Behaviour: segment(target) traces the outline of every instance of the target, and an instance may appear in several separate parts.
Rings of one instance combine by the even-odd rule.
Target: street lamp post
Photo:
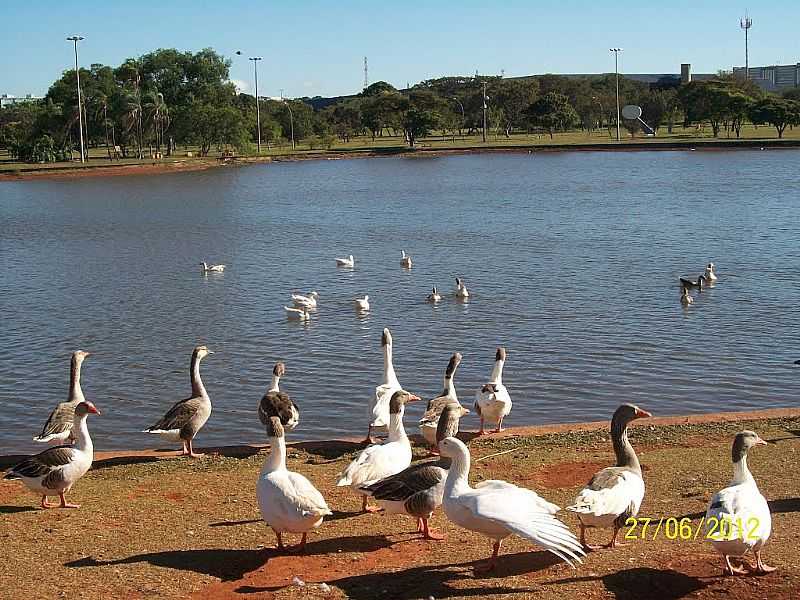
[[[462,103],[458,98],[454,96],[452,99],[457,102],[460,108],[462,116],[462,126],[460,129],[460,132],[462,128],[463,128],[465,120],[465,113],[464,108]]]
[[[486,83],[484,80],[483,85],[483,105],[482,103],[483,111],[483,119],[482,140],[485,144],[487,140],[486,134],[487,122],[487,108]]]
[[[292,147],[293,151],[295,148],[295,142],[293,124],[293,114],[288,102],[286,99],[282,99],[287,108],[289,112],[290,116],[290,131]]]
[[[615,59],[616,90],[616,107],[617,111],[616,128],[616,139],[619,143],[620,139],[620,113],[619,90],[619,79],[618,58],[618,54],[624,49],[618,48],[612,48],[608,50],[614,53]]]
[[[259,155],[261,151],[261,137],[260,116],[260,112],[258,88],[258,82],[257,67],[258,61],[262,61],[262,57],[250,57],[248,60],[253,61],[254,67],[255,93],[257,116],[257,150]]]
[[[83,122],[81,104],[81,92],[79,75],[77,42],[86,39],[82,36],[75,35],[65,38],[69,41],[73,41],[74,43],[75,62],[76,80],[77,90],[78,108],[81,156],[81,163],[85,162],[84,140],[83,133]]]

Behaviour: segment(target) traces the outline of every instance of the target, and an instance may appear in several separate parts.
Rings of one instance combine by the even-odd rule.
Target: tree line
[[[489,135],[508,137],[523,132],[554,133],[579,129],[589,132],[616,128],[615,78],[614,74],[579,77],[547,75],[508,79],[494,76],[446,77],[423,81],[406,90],[399,90],[385,82],[374,83],[356,95],[334,99],[306,98],[279,101],[263,98],[259,100],[261,138],[268,147],[284,144],[291,138],[314,148],[329,148],[338,140],[344,143],[363,135],[375,140],[385,136],[401,136],[410,147],[426,136],[473,135],[485,129]],[[239,92],[229,78],[230,61],[210,48],[196,53],[163,48],[126,61],[116,68],[98,64],[80,70],[84,135],[90,147],[105,149],[110,159],[118,147],[122,156],[140,158],[172,154],[178,145],[197,146],[201,155],[217,150],[234,149],[242,153],[251,152],[258,136],[254,96]],[[675,78],[665,78],[651,85],[620,77],[620,104],[636,104],[642,107],[642,119],[653,129],[709,125],[713,136],[739,136],[744,122],[774,126],[780,138],[787,127],[800,124],[800,90],[794,89],[781,96],[765,93],[751,82],[722,73],[714,79],[681,85]],[[78,144],[80,120],[74,70],[68,70],[51,85],[43,101],[14,104],[0,109],[0,143],[18,160],[43,163],[69,159]],[[633,136],[640,130],[639,122],[623,120],[620,124]]]

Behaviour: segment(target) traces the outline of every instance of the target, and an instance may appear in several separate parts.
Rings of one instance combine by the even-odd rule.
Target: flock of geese
[[[533,491],[502,480],[485,480],[472,487],[470,483],[470,449],[457,437],[460,419],[470,412],[459,401],[453,381],[462,358],[460,352],[451,355],[444,373],[442,394],[429,400],[418,425],[435,458],[412,463],[412,447],[404,425],[405,406],[422,399],[401,387],[393,365],[393,339],[389,329],[382,330],[383,377],[368,405],[367,445],[337,477],[336,486],[347,486],[362,499],[362,511],[407,515],[416,519],[418,532],[431,541],[443,538],[429,528],[432,515],[440,506],[447,518],[458,526],[481,534],[493,542],[490,560],[476,568],[477,573],[494,569],[502,541],[513,534],[535,543],[574,567],[594,548],[586,539],[587,528],[611,529],[609,548],[614,548],[626,520],[637,515],[646,491],[641,466],[628,437],[628,425],[635,420],[653,416],[647,411],[628,403],[620,405],[612,416],[610,430],[616,463],[597,472],[566,509],[578,517],[579,537],[557,516],[560,508]],[[321,493],[308,478],[287,468],[285,435],[299,426],[300,408],[279,385],[286,366],[280,361],[274,366],[270,386],[259,402],[257,411],[271,449],[257,478],[256,494],[262,517],[275,533],[279,550],[284,548],[283,534],[301,534],[298,552],[304,549],[308,533],[317,528],[332,511]],[[20,462],[7,472],[3,479],[19,479],[41,498],[41,507],[78,508],[64,497],[89,469],[93,460],[93,447],[87,424],[89,414],[101,414],[92,402],[86,400],[81,389],[81,366],[90,353],[78,350],[72,354],[69,397],[53,410],[35,442],[59,444]],[[764,563],[760,554],[771,533],[771,512],[746,464],[749,449],[766,443],[753,431],[738,432],[732,446],[733,478],[730,484],[711,498],[705,519],[727,520],[732,526],[707,536],[725,561],[725,573],[730,575],[752,571],[763,573],[775,570]],[[200,362],[212,352],[205,346],[195,347],[190,360],[191,397],[178,401],[146,432],[182,444],[182,456],[199,457],[191,444],[212,413],[211,401],[200,375]],[[487,421],[498,433],[513,404],[502,377],[508,352],[500,346],[488,381],[476,391],[473,407],[480,419],[480,434],[484,434]],[[747,552],[755,553],[755,567],[743,558]],[[49,505],[48,496],[60,496],[60,505]],[[386,432],[385,441],[376,442],[377,432]]]
[[[687,307],[693,303],[695,299],[689,294],[690,290],[697,289],[698,293],[702,292],[704,286],[709,287],[719,280],[714,270],[716,265],[711,261],[707,265],[703,274],[699,275],[695,281],[683,277],[679,278],[681,289],[681,296],[680,301],[683,306]]]

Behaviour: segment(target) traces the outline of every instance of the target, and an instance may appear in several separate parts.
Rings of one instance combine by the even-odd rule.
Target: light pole
[[[255,94],[257,114],[257,150],[259,155],[261,151],[261,139],[260,116],[259,98],[258,89],[258,82],[257,67],[258,61],[262,61],[262,57],[250,57],[249,60],[253,61],[254,67],[255,90]]]
[[[457,102],[460,108],[462,116],[462,127],[459,129],[463,128],[465,120],[465,115],[464,108],[462,103],[458,98],[454,96],[452,99]]]
[[[86,39],[82,36],[75,35],[65,38],[69,41],[74,41],[76,81],[77,88],[78,108],[80,140],[81,158],[81,163],[85,162],[84,140],[83,135],[83,122],[81,104],[81,92],[79,74],[77,42]]]
[[[483,102],[482,106],[483,110],[483,119],[482,140],[485,144],[487,140],[486,136],[487,118],[487,108],[486,83],[484,80],[483,85]]]
[[[292,147],[293,151],[295,148],[295,142],[293,124],[293,114],[288,102],[286,99],[282,99],[287,108],[289,112],[290,116],[290,131]]]
[[[612,48],[608,50],[614,53],[615,59],[616,90],[616,107],[617,111],[616,128],[616,139],[619,143],[620,139],[620,113],[619,90],[619,79],[618,58],[618,54],[624,49],[618,48]]]

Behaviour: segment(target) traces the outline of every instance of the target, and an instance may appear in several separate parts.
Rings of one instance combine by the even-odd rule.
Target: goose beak
[[[420,401],[421,399],[420,397],[416,395],[410,394],[408,399],[407,402]]]
[[[93,406],[92,405],[89,409],[89,412],[93,414],[101,415],[102,414],[100,411],[100,410]]]
[[[756,441],[755,440],[755,445],[764,445],[764,446],[768,445],[768,442],[759,437],[758,437]]]
[[[635,413],[635,417],[638,418],[648,418],[653,416],[650,412],[640,409],[637,408]]]

